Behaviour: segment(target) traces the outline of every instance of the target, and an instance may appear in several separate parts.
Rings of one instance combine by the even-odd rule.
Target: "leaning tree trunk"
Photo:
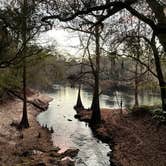
[[[93,98],[91,108],[92,112],[91,121],[92,124],[97,124],[101,122],[101,114],[100,110],[99,97],[99,80],[100,64],[100,40],[99,42],[100,36],[100,25],[96,25],[95,29],[96,49],[96,69],[94,75],[95,80],[94,87]]]
[[[26,87],[26,63],[24,59],[23,70],[23,110],[22,119],[19,125],[19,128],[28,128],[29,126],[28,118],[27,111],[27,102]]]
[[[77,102],[75,106],[76,109],[84,109],[84,106],[83,106],[80,93],[81,89],[81,84],[79,84],[78,94],[77,98]]]
[[[157,20],[157,24],[155,29],[152,28],[154,31],[159,40],[165,51],[166,53],[166,16],[164,10],[165,10],[165,6],[161,4],[160,3],[159,1],[155,0],[146,0],[150,7],[154,13]]]

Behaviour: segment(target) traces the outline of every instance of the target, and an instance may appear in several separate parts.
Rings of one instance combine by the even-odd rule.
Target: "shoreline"
[[[111,135],[108,130],[104,127],[103,118],[102,120],[102,124],[101,122],[100,127],[98,126],[92,126],[89,124],[91,115],[91,111],[88,109],[81,110],[76,108],[76,107],[73,108],[77,111],[76,112],[75,118],[81,121],[82,122],[88,123],[90,128],[91,128],[92,132],[94,136],[95,137],[100,140],[104,143],[108,144],[110,148],[110,152],[106,155],[110,157],[110,165],[113,166],[119,166],[121,165],[116,165],[113,161],[112,159],[113,157],[114,146],[112,133]]]
[[[10,166],[12,162],[12,166],[21,165],[37,166],[40,165],[53,166],[51,165],[66,166],[69,164],[74,165],[74,161],[73,159],[77,154],[79,150],[77,149],[69,149],[62,153],[58,153],[59,149],[58,147],[54,147],[51,138],[51,132],[47,128],[43,128],[36,119],[37,115],[44,110],[46,110],[52,98],[51,98],[36,91],[35,90],[32,94],[28,95],[28,101],[33,102],[40,105],[43,109],[43,110],[36,107],[30,103],[27,104],[28,116],[30,127],[26,129],[20,130],[16,129],[15,124],[20,122],[22,115],[22,100],[15,97],[11,97],[7,100],[0,103],[0,149],[1,149],[0,154],[0,164],[3,166]]]
[[[102,122],[99,127],[94,127],[90,126],[95,136],[102,141],[109,144],[112,151],[108,154],[110,157],[111,166],[157,166],[166,166],[166,139],[165,141],[166,135],[166,127],[164,124],[158,128],[157,122],[153,120],[150,114],[146,114],[139,117],[137,117],[126,111],[128,110],[123,110],[122,115],[120,109],[101,109]],[[89,122],[91,115],[91,111],[85,110],[76,110],[77,112],[75,118],[79,119],[80,121]]]

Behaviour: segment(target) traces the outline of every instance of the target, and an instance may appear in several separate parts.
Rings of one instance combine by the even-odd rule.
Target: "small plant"
[[[157,108],[151,111],[152,113],[152,118],[158,120],[162,123],[166,122],[166,111],[164,111],[160,108]]]

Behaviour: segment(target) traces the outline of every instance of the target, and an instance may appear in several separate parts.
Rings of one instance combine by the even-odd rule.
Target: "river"
[[[86,123],[79,121],[73,117],[76,113],[73,107],[76,103],[77,95],[78,91],[76,88],[72,88],[68,86],[55,85],[54,90],[50,93],[47,94],[52,97],[53,101],[51,102],[47,111],[43,112],[38,115],[37,119],[42,126],[46,126],[49,128],[53,128],[54,132],[52,133],[52,137],[53,145],[61,147],[61,152],[69,148],[77,148],[80,150],[76,158],[76,166],[110,166],[110,162],[107,153],[111,151],[108,145],[102,142],[93,136],[92,130],[88,127]],[[124,107],[128,106],[133,104],[133,95],[127,95],[124,93],[117,92],[116,94],[104,95],[100,95],[100,102],[101,108],[118,108],[121,99]],[[144,105],[144,104],[148,104],[152,105],[159,101],[159,96],[149,95],[143,95],[139,97],[140,103]],[[81,95],[84,106],[87,108],[90,106],[92,99],[92,94],[90,91],[82,90]]]

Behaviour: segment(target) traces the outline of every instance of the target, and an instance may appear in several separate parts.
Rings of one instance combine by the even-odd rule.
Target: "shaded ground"
[[[28,104],[28,113],[30,128],[20,131],[11,125],[12,122],[20,122],[22,115],[22,101],[16,98],[12,98],[0,104],[0,166],[35,166],[40,165],[44,166],[45,165],[49,166],[54,165],[62,165],[63,161],[60,160],[67,156],[71,156],[71,157],[75,156],[78,152],[74,150],[68,151],[63,154],[56,153],[59,149],[52,146],[52,142],[51,141],[49,132],[47,129],[40,127],[39,123],[36,120],[36,116],[41,110],[31,105],[33,104]],[[40,93],[29,94],[28,100],[40,102],[45,107],[51,101],[51,97],[41,95]]]
[[[113,139],[114,144],[113,149],[113,162],[118,166],[166,166],[166,126],[162,126],[158,127],[150,115],[151,114],[146,114],[143,116],[136,117],[124,110],[122,115],[120,110],[116,110],[102,109],[101,113],[102,115],[102,124],[99,128],[95,130],[95,134],[100,138],[107,141],[107,142],[112,143],[111,139]],[[91,113],[90,111],[81,111],[79,114],[80,120],[87,121],[90,119]]]

